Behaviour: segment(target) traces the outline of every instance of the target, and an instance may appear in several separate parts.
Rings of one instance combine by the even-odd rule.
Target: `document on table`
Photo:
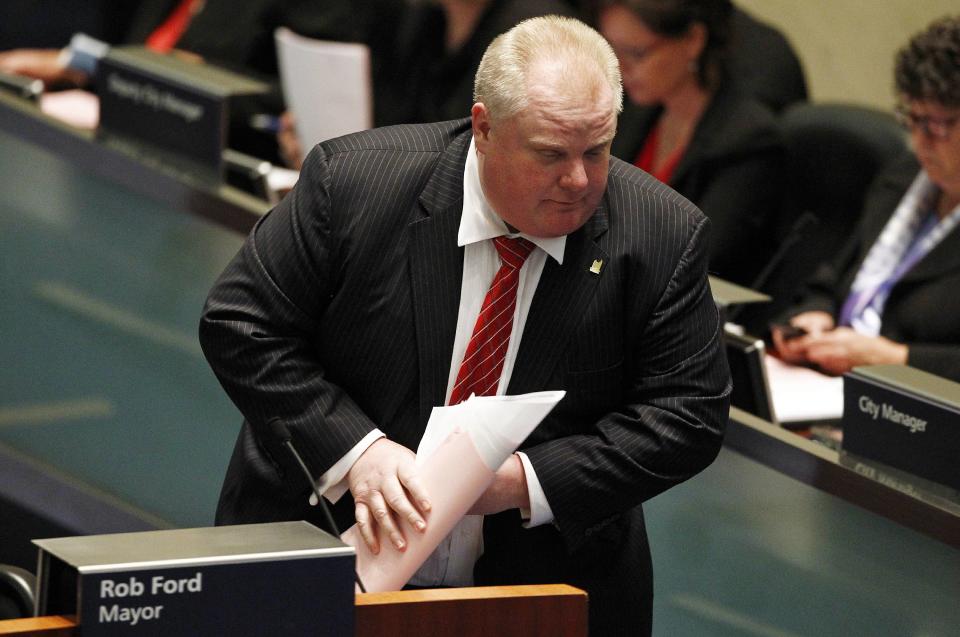
[[[40,106],[43,113],[60,120],[74,127],[92,131],[97,128],[99,120],[99,99],[96,94],[79,89],[43,93],[40,98]]]
[[[372,127],[372,86],[369,48],[362,44],[322,41],[301,36],[285,28],[275,30],[275,40],[284,98],[288,109],[293,113],[300,143],[305,155],[317,142]]]
[[[765,357],[765,365],[771,392],[774,412],[780,423],[840,419],[843,411],[843,378],[828,376],[810,368],[786,364],[768,353]]]
[[[409,544],[404,552],[393,550],[385,537],[379,537],[382,548],[378,556],[368,552],[355,525],[340,536],[346,543],[355,547],[357,554],[357,571],[368,592],[398,590],[403,587],[493,481],[494,473],[565,395],[564,391],[545,391],[515,396],[472,397],[459,405],[434,408],[417,454],[421,480],[431,497],[432,507],[426,518],[428,530],[421,534],[403,519],[400,524]]]

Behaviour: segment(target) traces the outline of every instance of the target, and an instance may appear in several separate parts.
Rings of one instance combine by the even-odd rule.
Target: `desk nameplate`
[[[856,368],[844,377],[843,450],[869,460],[873,460],[956,490],[960,489],[960,416],[960,385],[924,372],[903,366],[874,366]]]
[[[354,550],[305,522],[280,523],[36,540],[39,552],[38,614],[76,614],[84,636],[242,634],[246,635],[313,634],[343,637],[353,634]]]

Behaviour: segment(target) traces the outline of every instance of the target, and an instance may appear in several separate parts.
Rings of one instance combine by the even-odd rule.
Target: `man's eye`
[[[556,159],[560,157],[560,153],[556,151],[552,150],[539,150],[538,152],[539,156],[545,159],[549,159],[551,160]]]

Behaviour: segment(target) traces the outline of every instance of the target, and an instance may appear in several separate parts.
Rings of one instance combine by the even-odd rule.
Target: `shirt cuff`
[[[363,438],[346,454],[321,476],[318,482],[318,489],[330,503],[335,503],[346,493],[349,488],[346,478],[348,471],[364,452],[376,441],[386,435],[378,429],[374,429]],[[309,501],[311,505],[316,506],[318,502],[316,494],[311,494]]]
[[[549,523],[554,520],[554,516],[538,478],[527,455],[521,452],[517,452],[524,470],[530,504],[529,512],[521,509],[521,514],[524,519],[523,525],[526,529]]]

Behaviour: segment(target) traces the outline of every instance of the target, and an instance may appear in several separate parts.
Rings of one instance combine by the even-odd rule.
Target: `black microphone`
[[[38,102],[44,91],[44,84],[41,80],[4,72],[0,72],[0,89],[9,92],[32,102]]]
[[[316,481],[292,442],[292,436],[286,424],[276,416],[267,423],[267,427],[276,438],[287,448],[298,464],[307,478],[324,516],[328,529],[335,537],[340,538],[340,533]],[[366,593],[366,589],[358,573],[355,570],[355,580],[361,592]]]
[[[794,222],[789,229],[785,238],[780,244],[775,252],[749,286],[751,290],[762,291],[763,286],[767,283],[768,279],[785,258],[793,246],[803,238],[804,234],[809,228],[819,224],[819,219],[811,211],[805,211]],[[732,322],[746,306],[745,303],[731,309],[727,315],[727,321]]]

